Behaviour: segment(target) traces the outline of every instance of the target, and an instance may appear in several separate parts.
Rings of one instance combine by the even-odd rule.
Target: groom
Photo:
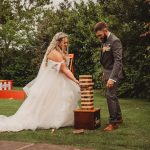
[[[106,85],[106,93],[105,93],[107,101],[110,118],[109,119],[109,123],[104,130],[105,131],[111,131],[114,129],[118,128],[118,124],[123,123],[121,111],[119,103],[117,96],[117,86],[119,79],[121,79],[123,77],[122,72],[122,45],[120,41],[120,39],[110,32],[106,23],[102,22],[98,22],[95,26],[94,30],[97,38],[99,39],[102,45],[101,49],[100,50],[101,55],[100,56],[100,62],[103,68],[103,80]]]

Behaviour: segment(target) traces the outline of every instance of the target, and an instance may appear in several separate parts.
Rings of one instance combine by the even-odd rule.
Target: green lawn
[[[74,129],[70,127],[68,128],[62,128],[58,130],[53,134],[50,133],[50,130],[23,131],[16,133],[0,133],[0,140],[11,140],[20,141],[33,142],[50,143],[55,144],[72,145],[82,147],[93,148],[99,150],[149,150],[150,148],[150,102],[145,100],[127,99],[120,99],[120,101],[124,118],[124,124],[120,126],[120,128],[111,132],[104,132],[103,129],[107,122],[107,118],[108,114],[106,102],[104,98],[100,96],[99,92],[95,92],[95,106],[101,108],[101,119],[102,125],[100,129],[90,131],[86,131],[84,135],[75,135],[72,133]],[[0,100],[0,114],[10,115],[14,113],[22,103],[20,101],[10,100]]]
[[[20,87],[13,87],[13,90],[22,90],[24,88]]]

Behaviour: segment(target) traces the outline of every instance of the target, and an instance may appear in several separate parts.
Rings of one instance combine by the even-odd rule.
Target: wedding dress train
[[[53,128],[58,128],[68,126],[72,126],[74,122],[74,115],[73,110],[77,107],[77,103],[80,98],[80,90],[79,85],[78,85],[71,80],[67,78],[64,74],[60,72],[60,67],[62,62],[57,62],[50,60],[49,59],[46,69],[35,79],[34,83],[29,90],[25,88],[24,90],[28,93],[28,96],[18,110],[14,115],[8,117],[3,115],[0,115],[0,132],[9,131],[13,131],[15,132],[23,130],[34,130],[38,128],[46,129]]]

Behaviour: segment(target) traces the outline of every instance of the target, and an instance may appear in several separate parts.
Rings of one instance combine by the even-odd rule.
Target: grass
[[[72,146],[91,148],[99,150],[150,150],[150,102],[145,100],[129,99],[120,99],[120,101],[124,118],[124,124],[121,125],[119,129],[115,130],[112,132],[105,132],[101,129],[103,129],[107,123],[108,114],[107,105],[104,97],[100,96],[98,91],[96,91],[95,96],[95,106],[101,108],[101,121],[102,125],[101,128],[94,130],[88,130],[82,135],[75,135],[72,133],[74,129],[72,127],[62,128],[58,130],[53,134],[50,133],[50,130],[23,131],[15,133],[10,132],[0,133],[0,140],[11,140],[20,141],[44,143],[48,143],[62,145],[74,145]],[[21,101],[9,100],[0,100],[0,113],[8,116],[14,114],[18,108],[21,104]]]
[[[22,90],[24,88],[20,87],[13,87],[13,90]]]

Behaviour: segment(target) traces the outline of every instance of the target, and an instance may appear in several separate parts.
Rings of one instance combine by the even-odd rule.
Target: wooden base
[[[99,128],[101,124],[100,119],[100,109],[87,110],[77,109],[75,110],[74,111],[74,128],[77,129],[92,129],[90,130],[94,129]]]

